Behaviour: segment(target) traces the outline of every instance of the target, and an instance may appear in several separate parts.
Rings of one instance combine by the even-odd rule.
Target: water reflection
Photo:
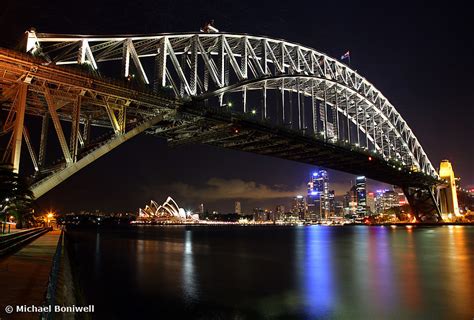
[[[100,273],[101,253],[100,255],[100,232],[96,232],[95,246],[94,263],[95,273],[98,274]]]
[[[368,227],[367,244],[368,249],[367,271],[365,280],[368,284],[368,295],[371,306],[378,318],[385,318],[393,312],[393,305],[396,297],[395,284],[392,272],[392,262],[390,256],[389,232],[386,228],[378,227]],[[390,304],[384,303],[386,301],[393,301]]]
[[[403,299],[403,303],[410,307],[411,310],[418,311],[424,309],[424,302],[422,298],[420,287],[420,280],[421,274],[419,273],[418,266],[419,262],[417,258],[416,249],[416,244],[412,228],[406,228],[406,246],[404,246],[404,250],[400,264],[404,266],[401,270],[401,277],[397,282],[404,287],[402,289],[403,294],[401,298]]]
[[[302,273],[304,289],[305,305],[306,314],[317,317],[326,317],[331,313],[334,306],[334,293],[335,279],[333,275],[333,271],[331,251],[331,244],[330,229],[325,227],[316,227],[304,228],[304,234],[302,231],[299,236],[303,236],[305,245],[304,267]]]
[[[196,300],[196,289],[195,268],[193,255],[192,230],[186,230],[184,240],[185,244],[183,253],[182,280],[182,285],[185,298],[186,302],[190,303]]]
[[[467,304],[474,305],[474,300],[472,300],[474,293],[474,284],[472,260],[472,250],[470,253],[468,247],[470,241],[472,245],[473,238],[468,239],[466,233],[466,229],[460,226],[449,226],[448,247],[447,261],[444,262],[447,268],[448,272],[447,278],[442,280],[447,282],[449,286],[449,289],[446,295],[445,299],[452,299],[452,303],[456,305],[456,310],[461,310]],[[474,319],[474,307],[471,315]],[[466,285],[466,283],[470,283],[472,285]]]
[[[96,305],[97,310],[115,310],[113,314],[96,314],[98,319],[161,318],[185,318],[262,319],[471,319],[474,314],[474,227],[468,227],[355,227],[333,227],[313,226],[295,228],[249,227],[233,228],[153,227],[120,231],[80,232],[70,234],[74,241],[76,263],[83,278],[84,292],[88,301]],[[117,301],[128,301],[117,309]],[[135,314],[139,305],[143,316]]]

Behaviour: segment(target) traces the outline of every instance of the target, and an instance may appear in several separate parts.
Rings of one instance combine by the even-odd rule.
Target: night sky
[[[464,187],[474,187],[473,151],[474,147],[474,92],[473,88],[474,62],[473,20],[470,8],[453,0],[440,5],[430,2],[430,6],[394,1],[381,1],[376,5],[361,5],[359,1],[188,1],[96,1],[92,2],[40,1],[7,1],[0,6],[0,47],[13,48],[18,44],[25,30],[34,25],[38,32],[85,34],[132,34],[196,31],[209,19],[214,19],[216,27],[225,32],[246,33],[280,38],[314,48],[336,58],[350,49],[352,67],[374,84],[391,101],[413,130],[436,169],[442,159],[450,159]],[[82,209],[100,209],[108,211],[135,210],[153,199],[160,203],[170,194],[185,208],[194,208],[203,201],[207,209],[232,213],[234,200],[241,200],[244,212],[255,206],[273,207],[277,204],[288,204],[289,198],[299,192],[304,192],[304,185],[314,167],[293,162],[198,145],[184,146],[172,149],[163,140],[147,135],[140,135],[89,166],[41,198],[39,204],[44,208],[50,207],[63,212]],[[330,170],[331,187],[340,195],[349,188],[353,176]],[[380,187],[381,183],[369,182],[369,189]]]

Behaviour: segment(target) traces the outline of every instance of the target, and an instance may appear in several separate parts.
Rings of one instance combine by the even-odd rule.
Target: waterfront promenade
[[[33,315],[28,313],[7,315],[4,308],[9,305],[15,307],[15,305],[42,305],[47,286],[53,258],[60,234],[60,230],[55,230],[49,232],[30,243],[18,251],[6,257],[0,258],[0,273],[1,283],[0,306],[0,319],[31,319]]]

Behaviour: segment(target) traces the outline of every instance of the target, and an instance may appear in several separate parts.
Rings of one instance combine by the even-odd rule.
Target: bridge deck
[[[436,179],[423,173],[409,170],[391,163],[377,155],[351,145],[338,145],[310,136],[303,136],[298,132],[282,127],[277,127],[260,122],[245,116],[236,115],[229,112],[218,112],[213,109],[207,109],[197,104],[188,104],[179,108],[178,112],[196,117],[194,122],[190,122],[184,127],[165,132],[165,134],[156,133],[160,136],[165,136],[172,145],[180,145],[188,143],[202,143],[220,147],[259,154],[324,167],[358,175],[364,175],[370,178],[402,187],[407,186],[412,186],[422,187],[431,186],[437,183]],[[201,130],[193,130],[195,125]],[[191,136],[188,132],[197,132]]]

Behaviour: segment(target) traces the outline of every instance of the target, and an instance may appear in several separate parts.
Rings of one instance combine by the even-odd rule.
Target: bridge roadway
[[[205,107],[199,102],[190,102],[178,107],[177,112],[183,117],[189,119],[184,125],[165,130],[153,129],[147,133],[154,133],[158,136],[165,137],[171,146],[177,146],[189,143],[200,143],[289,160],[328,168],[366,177],[401,187],[425,187],[435,185],[438,181],[434,178],[423,173],[410,170],[396,162],[390,162],[384,159],[379,155],[346,143],[334,144],[319,138],[308,135],[302,135],[297,131],[256,120],[254,117]]]

